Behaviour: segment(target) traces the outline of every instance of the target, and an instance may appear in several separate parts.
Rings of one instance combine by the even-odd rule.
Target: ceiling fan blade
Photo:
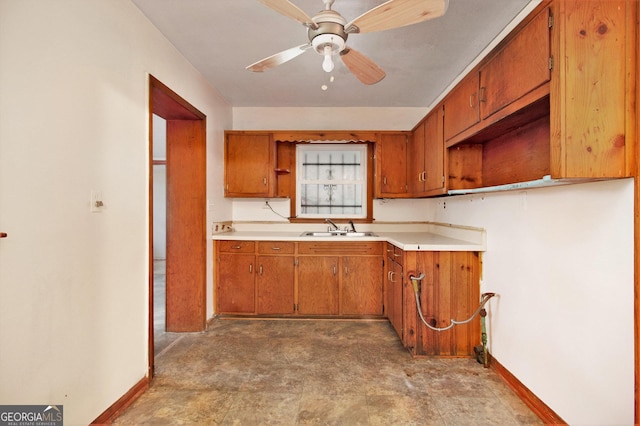
[[[247,70],[255,72],[262,72],[268,69],[275,67],[293,59],[303,53],[312,46],[309,42],[302,45],[294,47],[265,58],[246,67]]]
[[[350,33],[362,33],[386,30],[414,24],[442,16],[446,12],[448,5],[448,0],[390,0],[366,12],[345,25],[345,32]]]
[[[340,54],[341,57],[344,63],[351,72],[364,84],[371,85],[379,82],[386,76],[385,72],[380,68],[370,59],[356,50],[349,48],[345,48]]]
[[[312,19],[309,15],[288,0],[257,0],[277,12],[285,16],[296,20],[306,26],[316,29],[318,26]]]

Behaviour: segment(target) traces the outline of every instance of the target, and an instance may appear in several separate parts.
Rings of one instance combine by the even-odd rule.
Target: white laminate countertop
[[[486,233],[484,229],[428,222],[357,224],[358,231],[370,231],[376,233],[377,237],[357,237],[335,236],[322,237],[314,236],[300,236],[304,231],[325,231],[327,226],[298,224],[244,222],[231,224],[231,231],[215,233],[211,236],[213,240],[277,241],[381,241],[388,242],[406,251],[486,251]]]

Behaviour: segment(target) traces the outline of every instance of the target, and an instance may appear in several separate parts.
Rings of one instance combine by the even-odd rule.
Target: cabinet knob
[[[274,246],[273,248],[272,246],[272,250],[277,250],[275,251],[280,250],[281,250],[281,247]]]
[[[266,187],[267,183],[267,178],[265,177],[263,177],[263,183]]]
[[[0,232],[0,238],[7,238],[8,234],[3,232]]]
[[[253,271],[253,267],[252,262],[249,266],[249,273],[252,273]]]

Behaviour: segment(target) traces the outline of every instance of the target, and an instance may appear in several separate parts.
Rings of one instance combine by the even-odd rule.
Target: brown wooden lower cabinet
[[[221,253],[219,257],[220,262],[219,273],[219,277],[217,289],[218,297],[218,308],[220,313],[242,313],[249,314],[255,312],[255,276],[254,272],[255,266],[255,256],[252,254],[239,254]]]
[[[257,307],[257,314],[270,314],[274,315],[278,314],[285,315],[294,313],[294,282],[295,274],[294,261],[294,256],[274,256],[260,255],[257,259],[258,270],[256,279]]]
[[[383,259],[381,242],[290,242],[264,241],[255,242],[239,241],[217,241],[215,245],[216,267],[216,290],[215,299],[216,313],[234,315],[323,316],[378,317],[382,318],[384,313],[383,286]]]
[[[479,316],[470,322],[445,331],[433,331],[420,321],[411,278],[424,274],[419,290],[420,306],[426,321],[435,328],[447,327],[452,319],[460,321],[469,318],[477,308],[480,300],[479,287],[479,254],[475,252],[404,251],[388,243],[376,242],[277,242],[217,241],[215,245],[216,267],[216,313],[232,315],[308,316],[388,318],[406,348],[414,355],[473,356],[473,347],[481,342]]]
[[[410,277],[425,274],[420,284],[420,303],[423,315],[428,324],[437,328],[443,328],[449,325],[452,319],[459,321],[466,320],[475,312],[480,302],[479,270],[480,265],[478,252],[422,252],[405,252],[404,265],[406,283],[404,297],[405,318],[409,324],[405,324],[405,344],[414,355],[465,356],[474,356],[473,347],[481,343],[480,316],[466,324],[457,325],[447,331],[434,331],[422,323],[418,314],[413,287]]]
[[[298,313],[302,315],[339,315],[339,257],[335,256],[305,256],[298,259]]]
[[[400,338],[404,341],[403,311],[403,291],[404,279],[403,264],[402,260],[403,256],[403,251],[391,244],[387,243],[386,283],[386,290],[387,298],[386,309],[387,317]]]
[[[383,264],[381,256],[344,256],[342,259],[342,300],[341,313],[345,315],[374,315],[381,316],[383,313],[383,282],[382,278],[383,270]]]

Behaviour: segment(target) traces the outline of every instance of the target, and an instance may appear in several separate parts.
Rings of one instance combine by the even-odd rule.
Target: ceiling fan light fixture
[[[316,52],[323,55],[324,59],[322,65],[324,71],[330,72],[334,69],[334,65],[332,56],[338,54],[345,49],[345,40],[339,36],[332,34],[321,34],[312,39],[312,45]]]
[[[327,45],[325,45],[324,50],[324,59],[322,65],[323,70],[328,73],[332,71],[334,68],[334,64],[332,60],[332,50],[331,46]]]

